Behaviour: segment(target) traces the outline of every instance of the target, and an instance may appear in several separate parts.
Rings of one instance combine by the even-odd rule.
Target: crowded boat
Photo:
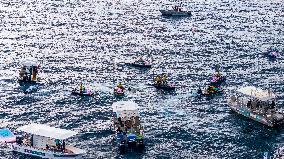
[[[77,133],[73,131],[51,127],[47,125],[37,124],[29,124],[18,128],[15,132],[19,133],[15,136],[10,130],[5,128],[0,130],[0,136],[3,143],[13,151],[35,157],[50,159],[80,159],[87,152],[80,149],[66,144],[66,140],[76,135]]]
[[[284,114],[277,109],[276,104],[276,95],[272,92],[269,90],[263,90],[259,88],[257,88],[253,86],[247,86],[241,88],[236,91],[236,95],[230,97],[228,101],[228,105],[230,106],[231,110],[241,115],[268,126],[270,127],[274,127],[278,125],[280,125],[284,123]]]
[[[20,84],[28,84],[26,83],[34,84],[39,81],[38,78],[39,66],[40,66],[38,62],[36,60],[32,59],[26,59],[22,64],[21,68],[19,72],[19,76],[18,81]]]
[[[135,102],[129,101],[120,101],[112,104],[113,114],[113,121],[116,141],[118,146],[121,151],[125,151],[127,148],[130,149],[142,149],[144,146],[144,129],[141,124],[141,121],[138,110],[138,106]]]

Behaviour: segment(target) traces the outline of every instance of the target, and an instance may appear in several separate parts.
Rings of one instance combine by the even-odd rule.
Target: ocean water
[[[192,12],[192,17],[162,17],[158,10],[175,4],[173,2],[157,0],[14,0],[0,1],[0,127],[7,127],[13,130],[23,125],[33,122],[69,129],[79,132],[77,137],[70,139],[67,143],[88,151],[85,158],[166,158],[244,158],[249,159],[262,158],[264,152],[268,152],[269,156],[283,143],[284,128],[271,129],[232,113],[225,101],[234,90],[244,85],[252,85],[264,88],[271,88],[278,96],[278,107],[283,109],[283,73],[284,65],[282,56],[275,60],[268,59],[265,54],[272,50],[278,50],[283,56],[284,26],[284,0],[278,0],[203,0],[183,2]],[[118,152],[113,140],[111,117],[111,104],[119,100],[132,100],[139,104],[146,136],[146,146],[143,152],[129,152],[123,155]],[[222,71],[227,77],[224,95],[210,100],[194,98],[193,93],[199,86],[205,89],[216,65],[220,65]],[[26,58],[37,58],[41,65],[40,75],[43,84],[27,88],[19,86],[17,78],[21,62]],[[178,88],[174,93],[163,92],[147,85],[155,75],[163,72],[168,73],[170,81],[175,82]],[[150,69],[139,69],[126,66],[122,63],[141,55],[148,56],[153,60],[154,67]],[[96,91],[95,97],[76,97],[70,95],[70,91],[79,86],[81,81]],[[126,88],[132,88],[123,99],[118,99],[113,96],[113,89],[120,80]],[[2,150],[0,158],[16,159],[29,157]],[[23,93],[27,90],[31,93]]]

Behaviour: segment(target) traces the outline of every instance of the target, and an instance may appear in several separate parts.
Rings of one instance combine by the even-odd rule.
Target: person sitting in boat
[[[125,89],[120,81],[119,84],[118,83],[117,88],[119,88],[123,90]]]
[[[85,92],[85,88],[81,82],[80,87],[80,93],[84,93]]]
[[[167,85],[168,78],[166,74],[163,74],[162,77],[162,83],[163,85]]]
[[[23,79],[26,72],[25,69],[26,71],[26,67],[24,67],[26,66],[22,67],[19,73],[20,78]]]
[[[200,87],[199,88],[197,91],[198,94],[202,94],[202,91]]]
[[[155,84],[157,85],[161,85],[162,83],[162,79],[159,75],[155,77]]]

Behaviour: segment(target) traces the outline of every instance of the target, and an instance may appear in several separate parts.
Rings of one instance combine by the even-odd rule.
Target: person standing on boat
[[[61,146],[60,141],[59,139],[55,139],[56,146],[58,150],[59,150]]]
[[[32,81],[32,66],[31,65],[29,69],[29,73],[28,80],[29,82]]]
[[[62,150],[64,153],[65,149],[65,141],[63,139],[62,144]]]
[[[26,70],[25,72],[26,68],[27,67],[23,66],[20,71],[19,75],[22,80],[24,80],[24,76],[26,72]]]
[[[272,101],[271,105],[271,109],[275,109],[276,103],[275,105],[275,101]]]
[[[80,93],[83,93],[83,84],[81,82],[80,87]]]
[[[36,80],[37,72],[38,74],[37,66],[33,66],[32,69],[32,80],[35,81]]]
[[[252,107],[251,108],[252,104],[251,100],[249,100],[247,104],[247,107],[251,109]]]

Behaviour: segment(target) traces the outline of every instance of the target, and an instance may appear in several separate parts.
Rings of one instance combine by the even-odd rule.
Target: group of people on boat
[[[141,56],[139,56],[134,62],[130,63],[132,66],[140,67],[149,68],[151,67],[151,62],[145,59]]]
[[[59,151],[64,152],[65,150],[65,145],[66,147],[65,142],[63,139],[62,141],[58,139],[55,139],[55,146],[53,146],[46,144],[46,149],[48,150]]]
[[[120,141],[125,143],[126,141],[133,140],[138,141],[143,139],[143,128],[140,124],[140,120],[138,116],[132,116],[132,117],[128,119],[119,117],[114,119],[115,120],[115,124],[117,129],[116,130],[117,137]]]
[[[86,89],[86,86],[82,83],[81,82],[79,89],[79,93],[77,94],[86,95],[92,95],[93,93],[91,89]],[[77,93],[76,89],[74,90],[72,91]]]
[[[265,101],[261,101],[257,99],[252,99],[254,100],[249,100],[247,103],[247,108],[251,109],[252,110],[257,110],[261,109],[262,111],[262,113],[266,114],[268,110],[273,111],[275,110],[276,105],[274,100],[270,102],[267,101],[263,102]]]
[[[203,92],[199,86],[199,89],[197,90],[197,94],[202,95],[209,95],[222,94],[223,92],[223,90],[221,86],[222,83],[225,82],[225,77],[221,75],[220,71],[218,69],[215,74],[213,76],[207,89]]]
[[[163,74],[161,75],[157,75],[154,79],[155,85],[160,86],[168,85],[168,78],[167,74]]]
[[[26,146],[34,146],[32,145],[33,141],[33,136],[32,135],[30,136],[27,134],[23,135],[25,136],[20,136],[16,137],[16,143],[20,145],[22,145],[22,144]]]
[[[19,80],[23,82],[27,82],[36,81],[37,76],[38,72],[38,66],[24,66],[20,69],[19,74],[20,79]]]

